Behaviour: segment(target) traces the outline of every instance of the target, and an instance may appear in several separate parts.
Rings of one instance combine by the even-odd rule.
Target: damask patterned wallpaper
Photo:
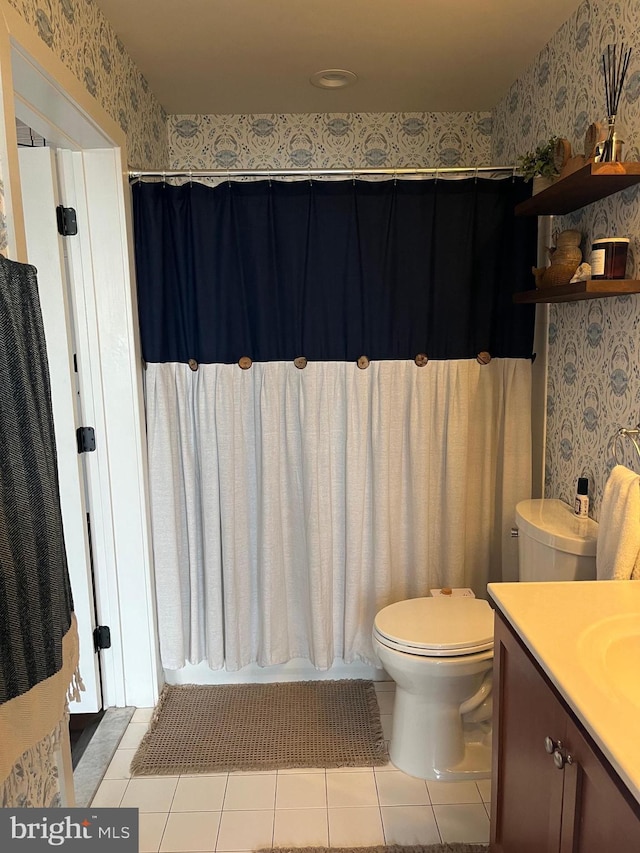
[[[490,162],[492,118],[490,113],[381,113],[222,115],[171,115],[168,120],[170,169],[319,168],[429,167],[503,165]]]
[[[547,414],[546,495],[573,503],[577,476],[589,476],[592,518],[598,519],[603,489],[615,461],[613,440],[617,427],[640,423],[640,295],[551,305],[550,309]],[[591,122],[607,118],[600,58],[607,44],[624,42],[634,48],[619,112],[619,124],[625,144],[625,160],[640,160],[640,3],[636,0],[584,0],[569,21],[555,34],[525,74],[514,83],[494,114],[493,160],[510,162],[555,134],[569,138],[575,154],[584,152],[584,133]],[[631,238],[627,278],[640,278],[640,189],[635,187],[553,221],[553,229],[578,228],[583,234],[583,253],[588,261],[592,239],[618,235]],[[639,460],[629,453],[625,462],[640,471]]]
[[[130,165],[142,168],[166,168],[167,160],[166,115],[109,23],[92,0],[3,0],[15,9],[36,32],[45,43],[84,85],[127,135]]]
[[[167,145],[164,113],[116,35],[92,0],[3,0],[14,7],[128,134],[130,165],[146,168],[293,168],[511,165],[520,154],[556,133],[570,138],[575,152],[582,152],[584,132],[591,121],[605,118],[600,56],[606,44],[624,40],[635,48],[620,112],[620,126],[626,139],[626,159],[640,159],[640,11],[637,0],[584,0],[492,113],[428,113],[169,116]],[[604,483],[614,462],[612,440],[616,427],[640,421],[640,373],[637,349],[640,296],[551,306],[548,399],[546,494],[571,501],[578,475],[590,477],[593,516],[597,518]],[[631,237],[628,277],[640,276],[640,196],[637,187],[555,221],[554,228],[578,227],[583,233],[585,255],[593,238],[611,235]]]

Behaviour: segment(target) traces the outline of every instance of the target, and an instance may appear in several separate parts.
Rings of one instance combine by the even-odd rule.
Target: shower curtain
[[[508,535],[515,503],[530,493],[530,376],[533,317],[531,306],[513,306],[512,293],[530,287],[527,271],[535,254],[535,223],[513,217],[513,207],[528,194],[521,181],[508,181],[227,183],[213,189],[202,185],[137,184],[133,187],[140,320],[145,370],[152,523],[161,655],[167,670],[206,660],[210,667],[234,670],[253,662],[264,666],[304,657],[323,670],[336,660],[376,662],[370,640],[373,617],[383,605],[442,586],[469,586],[482,595],[489,580],[509,579]]]

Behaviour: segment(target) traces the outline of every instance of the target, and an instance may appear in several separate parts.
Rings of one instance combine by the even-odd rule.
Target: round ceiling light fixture
[[[310,81],[316,87],[327,89],[336,89],[345,87],[351,85],[357,81],[357,75],[351,71],[340,69],[329,69],[316,72],[311,76]]]

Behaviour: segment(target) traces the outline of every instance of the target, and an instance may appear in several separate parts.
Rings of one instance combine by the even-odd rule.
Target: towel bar
[[[614,457],[617,464],[624,465],[624,446],[622,449],[621,457],[620,459],[618,453],[619,445],[625,437],[630,440],[634,447],[639,461],[640,459],[640,445],[638,441],[640,434],[640,425],[633,428],[626,428],[622,427],[617,430],[614,440]]]

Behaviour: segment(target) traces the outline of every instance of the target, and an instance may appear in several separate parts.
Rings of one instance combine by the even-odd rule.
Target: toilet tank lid
[[[560,551],[582,556],[595,557],[598,532],[598,523],[590,519],[578,518],[570,505],[556,499],[531,499],[519,502],[516,507],[516,525],[524,533],[539,542]]]

